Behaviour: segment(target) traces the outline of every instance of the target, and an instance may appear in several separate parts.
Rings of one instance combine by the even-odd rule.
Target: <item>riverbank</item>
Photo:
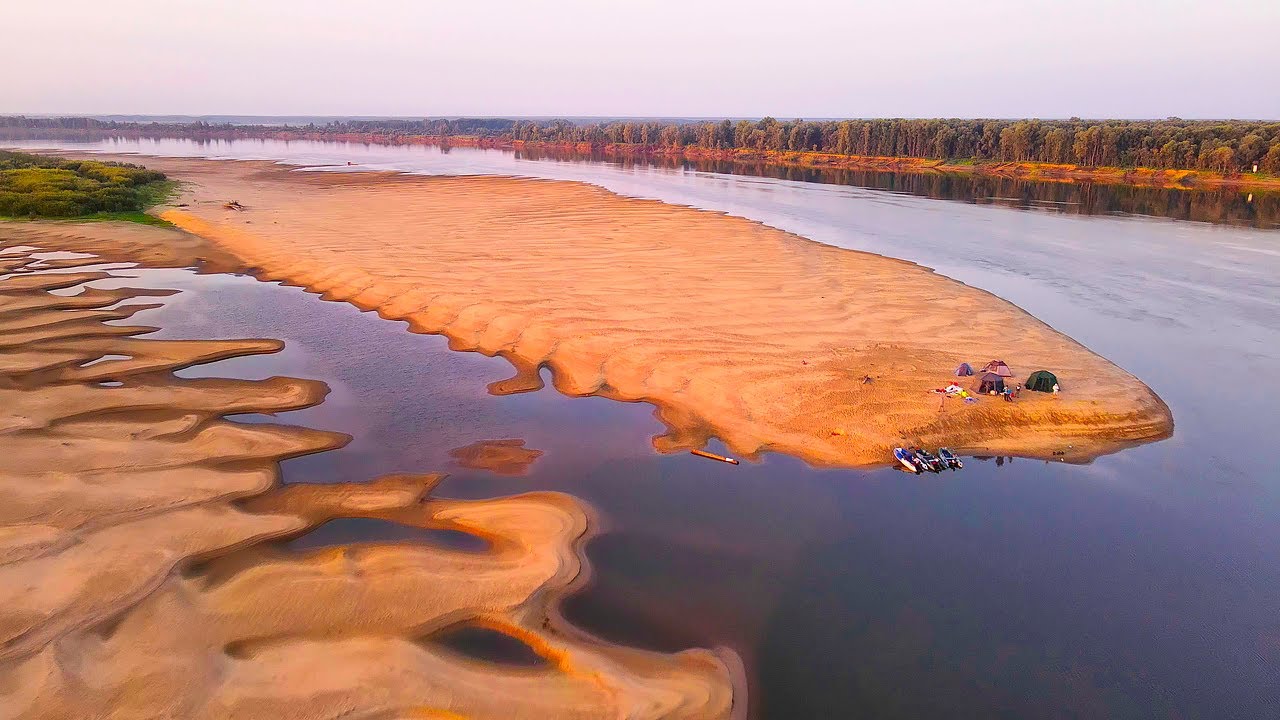
[[[116,223],[0,223],[0,439],[0,487],[7,500],[0,519],[0,717],[56,718],[101,714],[155,717],[330,717],[338,707],[355,714],[510,718],[739,717],[746,701],[734,688],[741,671],[731,652],[652,653],[611,645],[577,631],[559,617],[558,602],[590,575],[581,551],[593,528],[591,508],[566,494],[539,492],[489,500],[446,500],[431,495],[442,475],[393,476],[367,482],[279,487],[279,461],[344,446],[346,435],[283,425],[228,421],[226,415],[272,414],[315,405],[328,393],[323,382],[283,377],[255,380],[177,377],[174,370],[217,360],[280,351],[277,340],[161,340],[145,338],[153,327],[118,324],[155,305],[133,301],[172,294],[129,269],[134,287],[83,287],[111,277],[103,262],[143,262],[152,267],[218,268],[228,257],[195,237],[175,230]],[[279,545],[336,518],[360,518],[476,536],[485,550],[373,541],[294,552]],[[483,627],[527,646],[536,663],[522,668],[461,655],[438,638],[460,627]]]
[[[727,162],[742,166],[823,169],[1008,178],[1036,182],[1088,183],[1183,190],[1234,189],[1263,192],[1280,190],[1280,177],[1253,173],[1229,175],[1203,170],[1103,167],[1088,167],[1070,164],[844,155],[831,153],[754,150],[736,148],[714,149],[691,146],[676,148],[656,146],[610,144],[594,149],[589,145],[560,144],[517,141],[492,141],[486,138],[445,138],[429,144],[449,143],[468,146],[543,152],[559,158],[590,157],[593,152],[617,159]]]
[[[156,159],[147,162],[191,182],[182,207],[163,212],[163,217],[210,240],[268,279],[283,280],[450,338],[452,348],[503,356],[519,370],[511,380],[495,384],[493,392],[516,392],[541,386],[537,368],[550,367],[558,390],[654,404],[669,431],[654,442],[663,451],[700,447],[711,437],[723,439],[733,453],[750,457],[766,451],[789,453],[821,465],[853,466],[885,463],[892,446],[907,443],[950,446],[969,451],[1079,460],[1170,434],[1173,420],[1164,404],[1143,383],[1005,301],[907,262],[829,247],[740,218],[622,197],[585,184],[489,177],[429,178],[377,173],[303,173],[267,163]],[[931,390],[951,382],[956,364],[1006,359],[1020,376],[1042,367],[1057,371],[1067,391],[1056,396],[1025,392],[1019,402],[943,400]],[[245,210],[226,209],[229,200],[240,202]]]
[[[120,129],[111,132],[43,129],[36,133],[10,129],[0,134],[0,140],[61,140],[79,142],[116,138],[146,139],[181,138],[203,141],[261,140],[337,142],[395,146],[408,145],[528,151],[566,160],[598,158],[658,162],[726,162],[748,167],[800,168],[1007,178],[1039,182],[1084,183],[1183,190],[1238,190],[1244,192],[1280,192],[1280,175],[1253,172],[1225,173],[1201,169],[1095,166],[1057,163],[838,154],[825,152],[756,150],[744,148],[708,148],[695,145],[669,146],[653,144],[615,143],[596,144],[515,140],[510,138],[472,135],[423,135],[368,132],[337,132],[276,128],[203,129],[189,131],[170,130],[159,136],[142,130]]]

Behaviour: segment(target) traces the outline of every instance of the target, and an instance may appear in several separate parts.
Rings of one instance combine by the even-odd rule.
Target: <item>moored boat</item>
[[[914,451],[915,456],[920,462],[924,468],[932,472],[937,473],[946,468],[945,464],[938,458],[923,449],[915,448]]]
[[[963,464],[961,460],[952,453],[949,449],[944,447],[938,449],[938,457],[952,470],[963,468]]]
[[[924,470],[913,453],[903,448],[894,448],[893,452],[895,457],[905,469],[915,474],[919,474]]]

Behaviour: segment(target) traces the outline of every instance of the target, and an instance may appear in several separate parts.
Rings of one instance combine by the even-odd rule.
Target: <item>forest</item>
[[[0,151],[0,216],[14,218],[71,218],[97,215],[132,220],[140,220],[141,211],[161,199],[169,188],[164,174],[129,164],[71,160],[55,157]]]
[[[1031,162],[1103,167],[1201,170],[1228,174],[1255,172],[1280,175],[1280,121],[1202,120],[1078,120],[920,119],[778,120],[768,117],[758,120],[516,120],[495,118],[344,120],[297,126],[212,125],[200,122],[176,124],[111,122],[86,118],[42,118],[0,117],[0,128],[105,135],[277,137],[295,134],[309,137],[371,135],[393,142],[415,138],[473,137],[524,143],[589,147],[626,146],[660,152],[690,149],[767,152],[813,152],[847,156],[916,158],[964,162]]]

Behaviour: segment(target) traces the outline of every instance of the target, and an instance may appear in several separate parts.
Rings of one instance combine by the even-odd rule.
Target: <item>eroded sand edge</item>
[[[166,294],[162,289],[80,289],[107,273],[77,266],[135,258],[181,266],[215,262],[217,253],[179,232],[117,225],[0,225],[0,448],[0,711],[0,718],[128,717],[132,718],[429,717],[509,718],[740,717],[745,699],[734,697],[735,657],[726,651],[692,650],[667,656],[610,645],[573,630],[555,612],[558,600],[586,575],[581,546],[589,531],[589,508],[567,495],[542,492],[477,502],[431,498],[438,475],[388,477],[370,483],[278,486],[279,460],[341,446],[346,436],[297,427],[229,422],[229,413],[273,413],[320,403],[328,389],[320,382],[279,377],[261,381],[178,378],[173,369],[238,355],[279,351],[278,340],[151,340],[146,326],[116,324],[149,305],[134,300]],[[469,533],[487,540],[486,551],[372,542],[293,552],[274,544],[337,517],[364,517]],[[483,626],[522,641],[544,660],[537,667],[517,667],[470,658],[432,640],[437,633],[460,624]],[[17,245],[95,253],[97,258],[39,259]]]

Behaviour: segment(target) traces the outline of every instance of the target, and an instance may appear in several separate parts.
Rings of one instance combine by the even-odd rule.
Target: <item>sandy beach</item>
[[[736,658],[727,651],[692,650],[668,655],[606,644],[576,630],[557,615],[558,599],[588,577],[581,547],[591,531],[591,508],[567,495],[545,492],[474,501],[434,499],[430,494],[442,475],[401,476],[333,485],[280,487],[278,464],[282,459],[341,447],[347,436],[281,424],[228,422],[227,414],[282,412],[320,403],[328,391],[324,383],[284,377],[256,380],[179,378],[172,371],[194,364],[281,350],[278,340],[157,340],[144,337],[155,328],[121,323],[167,292],[162,288],[92,289],[82,285],[108,277],[95,263],[130,261],[180,267],[218,262],[219,250],[179,231],[117,224],[3,224],[0,230],[0,489],[6,501],[0,509],[0,718],[139,717],[226,718],[236,717],[725,718],[741,716],[745,703],[735,698]],[[410,526],[468,533],[486,541],[482,552],[429,545],[369,542],[295,552],[273,545],[338,517],[375,518]],[[540,660],[535,667],[514,667],[467,657],[434,640],[439,633],[462,625],[489,628],[527,645]]]
[[[824,245],[741,218],[621,196],[587,184],[497,177],[425,177],[378,173],[297,172],[270,163],[148,158],[145,163],[186,182],[184,196],[163,217],[210,242],[266,279],[285,281],[409,324],[415,332],[446,334],[453,348],[503,356],[516,367],[516,376],[491,388],[500,393],[540,388],[539,368],[548,367],[560,392],[653,403],[669,431],[653,441],[661,452],[700,447],[713,437],[723,440],[731,453],[751,458],[768,451],[792,454],[818,465],[857,466],[886,463],[897,444],[947,445],[965,452],[1085,460],[1130,444],[1169,436],[1173,421],[1166,405],[1141,381],[1004,300],[910,263]],[[963,361],[980,365],[997,357],[1010,363],[1017,383],[1039,368],[1055,371],[1065,391],[1058,395],[1024,393],[1015,404],[985,397],[970,405],[931,392],[956,380],[952,371]]]

